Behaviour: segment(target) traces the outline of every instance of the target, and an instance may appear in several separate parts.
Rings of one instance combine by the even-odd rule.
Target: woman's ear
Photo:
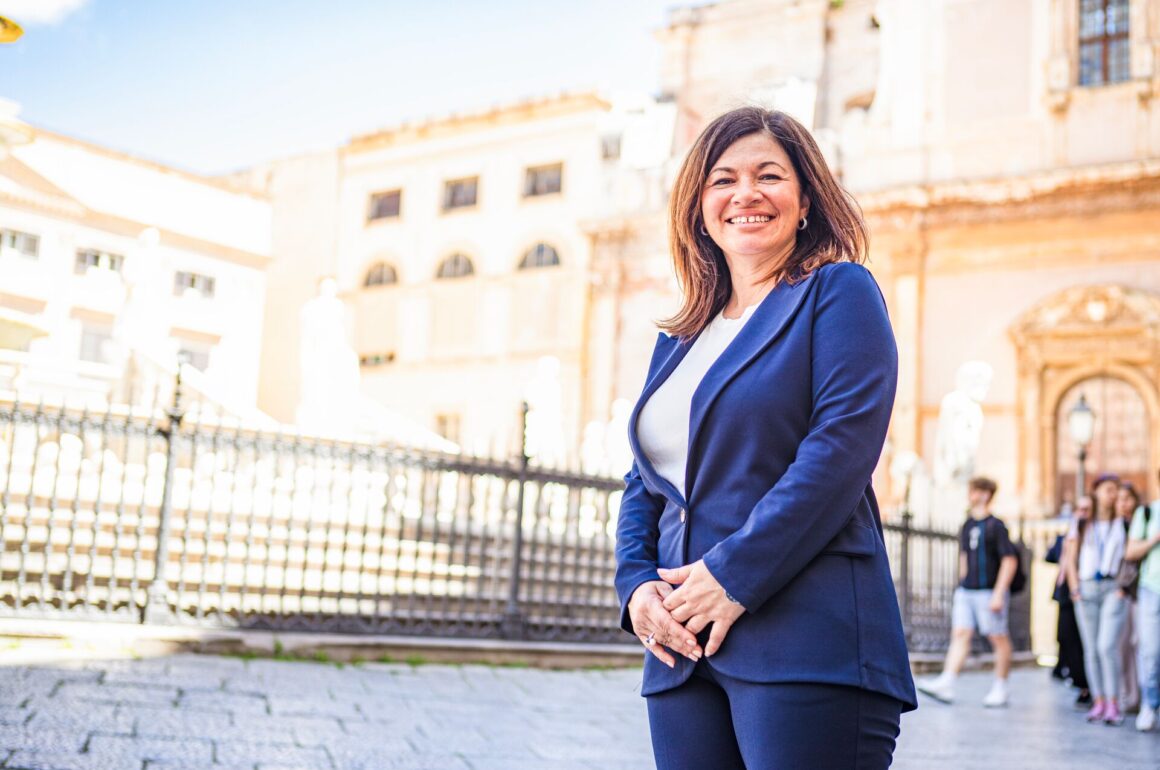
[[[811,206],[811,202],[808,196],[804,192],[801,197],[801,201],[800,205],[802,209],[802,216],[808,217],[810,210]]]

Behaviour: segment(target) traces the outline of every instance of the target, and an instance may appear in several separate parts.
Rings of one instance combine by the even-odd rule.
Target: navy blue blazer
[[[633,633],[626,605],[636,587],[657,577],[657,567],[674,568],[702,559],[714,578],[746,608],[709,664],[732,677],[753,682],[816,682],[855,686],[893,696],[909,710],[917,706],[913,681],[871,477],[883,447],[896,389],[897,351],[882,294],[868,270],[854,263],[826,264],[795,285],[782,283],[769,293],[701,381],[692,398],[684,497],[656,471],[640,447],[635,425],[642,406],[675,369],[694,343],[659,333],[644,389],[629,420],[629,438],[636,461],[627,475],[617,523],[616,578],[623,628]],[[690,677],[694,664],[678,654],[674,670],[646,654],[642,695],[677,687]]]

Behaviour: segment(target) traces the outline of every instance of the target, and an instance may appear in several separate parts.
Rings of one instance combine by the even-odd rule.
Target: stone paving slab
[[[381,664],[338,667],[332,664],[180,655],[167,658],[49,663],[26,666],[0,666],[0,768],[34,770],[424,770],[634,770],[653,767],[639,669],[555,671],[509,667]],[[1160,733],[1138,734],[1129,724],[1116,728],[1086,724],[1072,705],[1072,693],[1039,669],[1014,671],[1010,708],[984,710],[980,701],[990,682],[988,673],[970,673],[961,678],[958,703],[950,707],[924,698],[918,711],[905,715],[894,767],[903,770],[1025,770],[1108,767],[1118,770],[1156,770],[1160,765]]]

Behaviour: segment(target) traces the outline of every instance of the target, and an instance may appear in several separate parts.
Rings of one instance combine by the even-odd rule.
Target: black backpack
[[[1024,561],[1026,554],[1026,549],[1022,543],[1023,542],[1011,541],[1016,552],[1017,564],[1016,570],[1012,578],[1009,591],[1013,594],[1019,593],[1025,589],[1027,581],[1027,577],[1024,565]]]

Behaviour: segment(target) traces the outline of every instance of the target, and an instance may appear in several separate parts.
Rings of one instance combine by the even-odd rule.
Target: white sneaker
[[[928,678],[920,681],[915,685],[919,691],[943,703],[949,704],[953,702],[954,698],[954,683],[942,676],[932,678]]]
[[[1009,697],[1007,682],[1001,679],[995,679],[990,690],[984,698],[982,702],[983,706],[989,708],[1003,707],[1007,705]]]
[[[1146,732],[1150,731],[1155,727],[1157,719],[1157,710],[1141,704],[1139,712],[1135,722],[1136,729],[1141,732]]]

